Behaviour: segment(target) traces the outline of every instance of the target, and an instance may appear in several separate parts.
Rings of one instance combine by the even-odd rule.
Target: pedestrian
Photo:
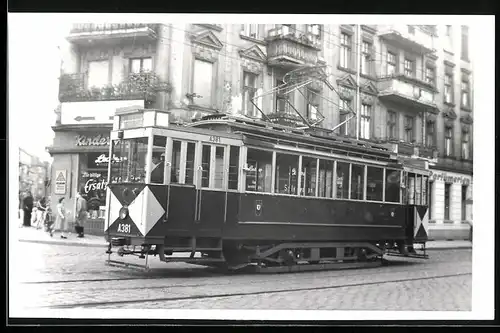
[[[47,200],[44,196],[38,203],[36,207],[37,207],[37,217],[36,228],[37,230],[43,227],[45,223],[45,221],[47,210],[47,204],[46,200]]]
[[[84,236],[84,229],[85,223],[87,219],[88,214],[87,211],[87,203],[86,199],[80,194],[84,191],[80,190],[77,194],[76,199],[77,199],[76,208],[75,220],[76,224],[75,226],[75,230],[78,236],[76,237],[83,238]]]
[[[23,199],[23,205],[24,217],[23,226],[28,227],[32,226],[31,225],[31,221],[33,205],[33,198],[30,191],[26,191],[26,193]]]
[[[56,218],[55,223],[52,228],[51,231],[51,235],[56,230],[61,232],[60,238],[65,239],[68,237],[65,234],[65,230],[67,229],[66,220],[66,214],[64,202],[65,197],[61,197],[58,201],[57,207],[56,210]]]

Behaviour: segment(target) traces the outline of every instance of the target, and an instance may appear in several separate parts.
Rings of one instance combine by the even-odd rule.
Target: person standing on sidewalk
[[[77,237],[82,238],[84,237],[84,229],[85,223],[87,219],[87,203],[86,199],[82,197],[81,192],[82,194],[82,190],[80,190],[77,194],[76,198],[77,198],[75,219],[76,223],[75,230],[78,235]]]
[[[61,232],[60,238],[65,239],[68,237],[65,234],[65,230],[67,229],[66,220],[66,212],[64,204],[64,197],[61,197],[58,201],[57,207],[56,210],[56,218],[55,223],[51,231],[51,235],[56,230]]]
[[[26,227],[31,227],[31,218],[33,207],[33,198],[30,191],[26,191],[26,193],[23,199],[23,203],[24,217],[23,226]]]

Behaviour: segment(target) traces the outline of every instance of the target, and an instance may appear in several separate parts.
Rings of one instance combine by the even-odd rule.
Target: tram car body
[[[425,244],[427,237],[427,210],[426,195],[428,176],[425,170],[406,170],[393,154],[381,146],[324,134],[309,134],[283,126],[245,118],[223,115],[208,117],[188,125],[172,125],[168,112],[147,109],[117,111],[111,136],[110,155],[116,163],[109,163],[105,233],[110,245],[108,253],[118,246],[118,254],[158,255],[162,261],[181,261],[202,264],[241,267],[251,264],[269,266],[295,265],[300,261],[315,264],[325,261],[339,262],[375,260],[390,251],[408,255],[415,253],[414,243]]]

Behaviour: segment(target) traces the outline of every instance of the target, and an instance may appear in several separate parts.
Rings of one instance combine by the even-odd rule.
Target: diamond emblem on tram
[[[119,211],[122,206],[122,205],[116,196],[111,190],[110,192],[110,202],[108,206],[109,214],[109,219],[105,225],[105,232],[109,227],[109,226],[113,224],[119,217]]]
[[[152,192],[148,186],[143,191],[144,195],[148,197],[146,201],[147,203],[146,220],[148,221],[144,229],[144,235],[146,235],[161,218],[166,212],[165,210]]]

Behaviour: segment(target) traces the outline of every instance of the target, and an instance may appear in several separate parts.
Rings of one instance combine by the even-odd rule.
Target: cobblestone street
[[[242,274],[229,276],[204,267],[179,263],[164,264],[154,257],[149,258],[152,269],[149,273],[106,266],[103,261],[107,258],[104,248],[53,245],[15,242],[12,247],[19,249],[13,253],[33,253],[28,262],[11,258],[10,276],[11,282],[10,295],[11,309],[22,315],[41,309],[59,311],[63,308],[69,308],[172,309],[244,309],[337,310],[378,310],[471,311],[472,270],[470,249],[452,249],[432,251],[429,260],[391,258],[388,266],[369,269],[261,275]]]

